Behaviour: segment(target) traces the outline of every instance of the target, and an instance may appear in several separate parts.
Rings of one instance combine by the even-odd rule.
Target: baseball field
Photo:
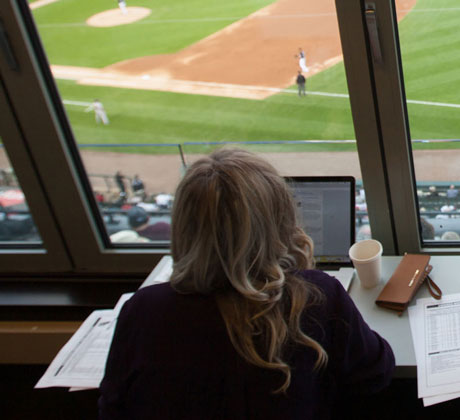
[[[344,70],[342,62],[333,1],[312,2],[297,0],[235,0],[228,2],[213,0],[177,0],[166,2],[155,0],[127,0],[128,8],[145,8],[151,12],[142,19],[127,24],[110,24],[110,18],[105,16],[106,26],[92,26],[86,21],[99,13],[110,11],[121,15],[115,0],[60,0],[32,10],[51,64],[82,69],[103,70],[139,82],[138,87],[127,89],[100,76],[78,77],[56,72],[59,88],[78,141],[82,143],[162,143],[198,141],[287,140],[354,139],[349,105]],[[457,87],[460,77],[460,35],[456,29],[460,10],[455,0],[420,0],[416,1],[397,1],[398,15],[407,14],[399,25],[407,96],[408,100],[429,102],[431,104],[409,103],[411,131],[413,139],[458,138],[460,125],[459,111],[460,97]],[[300,45],[305,51],[312,74],[307,74],[307,91],[312,92],[304,101],[295,95],[294,79],[298,66],[294,57]],[[93,116],[74,102],[89,102],[96,97],[101,99],[111,120],[110,126],[95,129]],[[210,92],[212,84],[225,86],[227,90],[247,90],[249,98],[236,92],[235,97],[221,92]],[[193,92],[193,83],[202,82],[203,86],[193,94],[179,92],[186,81]],[[354,146],[333,144],[314,147],[338,150]],[[262,92],[258,99],[251,98],[257,87],[273,88]],[[419,147],[457,147],[455,143],[416,146]],[[164,85],[166,89],[155,90],[155,84]]]
[[[339,140],[331,143],[295,144],[268,144],[253,146],[261,151],[284,152],[354,151],[356,145],[342,141],[354,139],[354,135],[336,17],[334,0],[234,0],[227,2],[216,0],[127,0],[128,13],[123,15],[115,0],[56,0],[32,10],[78,144],[134,145],[130,147],[103,149],[115,152],[153,154],[178,153],[175,147],[140,147],[144,144],[185,144],[186,152],[201,152],[208,149],[197,142],[285,141],[298,140]],[[460,10],[455,0],[396,0],[411,133],[413,139],[458,139],[460,130],[460,91],[454,87],[460,85],[460,33],[457,29]],[[307,97],[298,98],[295,83],[298,61],[295,57],[300,46],[305,51],[309,68],[306,85]],[[93,113],[84,111],[95,97],[101,100],[110,119],[110,125],[96,125]],[[429,142],[414,144],[415,149],[459,148],[458,142]]]

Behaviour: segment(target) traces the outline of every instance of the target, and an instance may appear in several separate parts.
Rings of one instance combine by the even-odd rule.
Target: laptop
[[[314,243],[314,255],[317,269],[324,271],[338,279],[348,292],[354,275],[354,270],[348,254],[349,249],[355,241],[355,178],[348,176],[316,176],[314,177],[289,177],[285,178],[292,190],[297,209],[298,223],[312,239]]]

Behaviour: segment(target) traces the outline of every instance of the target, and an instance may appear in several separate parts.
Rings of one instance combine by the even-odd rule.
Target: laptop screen
[[[291,187],[297,208],[298,223],[313,240],[314,244],[314,255],[317,264],[326,263],[349,263],[348,250],[355,241],[355,181],[353,177],[292,177],[286,179]]]

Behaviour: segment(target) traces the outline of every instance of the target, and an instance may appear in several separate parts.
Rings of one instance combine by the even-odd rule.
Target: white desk
[[[397,365],[395,376],[400,377],[416,377],[416,363],[409,323],[407,309],[400,318],[396,312],[378,307],[375,303],[376,298],[400,261],[402,257],[383,257],[382,266],[382,282],[373,289],[363,289],[356,277],[353,281],[349,293],[369,326],[387,340],[393,348]],[[460,256],[433,256],[430,261],[433,269],[430,275],[442,290],[444,295],[456,293],[460,293]],[[416,299],[430,296],[426,286],[422,285],[411,304],[415,304]]]

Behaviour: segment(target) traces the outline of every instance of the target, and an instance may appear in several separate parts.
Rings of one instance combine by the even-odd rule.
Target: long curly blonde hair
[[[291,378],[291,368],[285,359],[285,347],[289,341],[314,349],[317,354],[315,369],[327,363],[327,354],[321,345],[302,331],[300,325],[300,318],[307,306],[318,303],[321,298],[320,292],[312,285],[296,275],[297,270],[312,268],[313,262],[313,242],[296,224],[295,208],[289,187],[269,163],[253,154],[239,149],[220,149],[197,161],[189,167],[176,192],[172,218],[172,256],[174,261],[171,285],[177,292],[211,294],[215,297],[232,343],[237,352],[250,363],[259,367],[281,371],[285,376],[284,382],[275,392],[284,392],[288,389]]]

